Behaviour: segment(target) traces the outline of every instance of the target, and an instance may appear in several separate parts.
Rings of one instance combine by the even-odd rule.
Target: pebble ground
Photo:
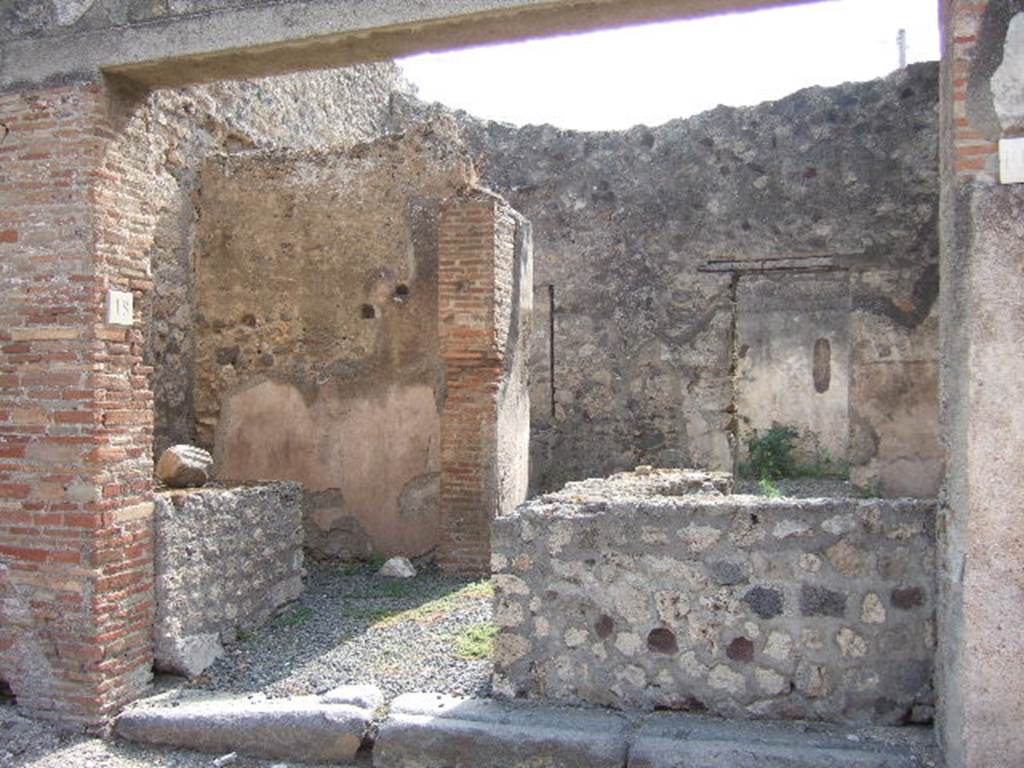
[[[458,638],[468,629],[491,621],[491,591],[486,583],[452,579],[428,572],[411,579],[383,579],[373,575],[371,569],[327,564],[311,564],[306,589],[299,601],[262,629],[238,643],[191,685],[202,689],[243,692],[260,691],[272,697],[326,692],[337,685],[369,683],[380,687],[388,699],[407,691],[434,691],[467,696],[485,696],[490,693],[490,662],[459,657]]]
[[[305,594],[262,629],[239,639],[204,675],[188,683],[171,677],[158,680],[158,689],[179,686],[217,691],[262,692],[271,697],[324,692],[343,683],[372,683],[382,688],[388,700],[403,692],[430,690],[457,695],[487,696],[490,691],[490,661],[464,658],[458,641],[467,630],[490,623],[492,597],[487,583],[446,578],[429,571],[407,580],[377,578],[368,567],[310,563]],[[0,707],[0,768],[214,768],[218,756],[175,750],[162,750],[64,733],[48,725],[18,717],[12,707]],[[239,758],[226,762],[233,768],[299,768],[299,764]],[[368,760],[354,765],[369,766]]]

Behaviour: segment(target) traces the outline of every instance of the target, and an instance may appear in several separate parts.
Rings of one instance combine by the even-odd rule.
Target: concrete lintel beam
[[[641,3],[630,0],[424,0],[420,2],[339,2],[335,0],[285,0],[274,3],[166,17],[129,25],[82,32],[71,30],[7,41],[0,50],[0,91],[69,79],[95,76],[101,71],[144,87],[168,87],[226,79],[241,79],[310,69],[331,68],[414,53],[647,22],[795,4],[814,0],[657,0]]]

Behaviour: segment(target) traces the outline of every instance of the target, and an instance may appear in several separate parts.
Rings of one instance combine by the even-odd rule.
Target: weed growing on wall
[[[813,431],[802,432],[789,425],[773,424],[771,428],[764,430],[751,430],[744,441],[747,451],[747,459],[739,464],[738,473],[741,478],[763,481],[772,481],[789,478],[849,479],[849,466],[847,461],[834,458],[821,444],[819,436]],[[802,460],[798,456],[798,445],[802,448],[799,453],[807,457]]]
[[[745,441],[749,458],[740,468],[741,475],[762,480],[775,480],[794,475],[796,467],[795,450],[799,432],[792,427],[776,424],[767,430],[753,430]]]

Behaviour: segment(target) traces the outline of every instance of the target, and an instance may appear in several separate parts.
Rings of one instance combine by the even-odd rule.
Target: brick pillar
[[[940,611],[937,679],[940,697],[939,728],[949,768],[992,768],[1024,765],[1024,585],[1024,473],[1020,470],[1024,448],[1024,411],[1020,403],[1024,368],[1024,184],[1002,184],[999,175],[999,139],[1024,134],[1024,7],[1018,2],[946,0],[943,4],[941,287],[943,352],[942,423],[947,456],[939,558]],[[1016,46],[1007,44],[1013,22],[1016,26]]]
[[[489,573],[491,519],[509,505],[521,501],[526,487],[508,479],[509,475],[525,478],[526,464],[525,448],[511,456],[501,446],[508,441],[502,431],[509,419],[502,416],[503,403],[512,402],[508,395],[510,384],[518,388],[518,378],[513,375],[512,357],[519,357],[519,341],[526,342],[520,328],[525,319],[519,304],[520,296],[533,297],[530,288],[519,291],[524,276],[528,276],[528,252],[517,244],[517,231],[522,231],[522,222],[504,201],[489,193],[477,191],[448,200],[442,208],[439,239],[439,328],[442,360],[445,366],[446,397],[441,419],[441,539],[438,562],[448,572],[479,575]]]
[[[153,220],[145,211],[145,175],[129,161],[109,112],[105,86],[95,83],[0,94],[0,120],[9,131],[0,148],[0,678],[9,684],[26,714],[92,727],[148,685],[152,660],[151,403],[140,328],[105,325],[105,298],[108,287],[135,292],[137,308],[148,288],[145,241]]]

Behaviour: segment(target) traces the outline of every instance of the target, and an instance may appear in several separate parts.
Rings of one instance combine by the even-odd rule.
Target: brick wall
[[[0,95],[0,120],[9,132],[0,148],[0,487],[0,672],[27,713],[91,726],[147,685],[151,661],[152,555],[149,448],[152,417],[146,370],[142,365],[140,330],[104,325],[104,296],[108,286],[135,292],[138,302],[147,290],[144,241],[150,221],[144,208],[142,170],[127,162],[129,152],[116,141],[117,131],[104,86],[90,83]]]
[[[441,539],[438,561],[446,571],[479,574],[490,572],[490,521],[500,511],[502,464],[508,459],[500,454],[498,428],[499,398],[508,375],[508,342],[513,325],[521,319],[512,302],[519,257],[516,248],[517,216],[501,198],[475,190],[447,201],[442,210],[439,237],[439,330],[442,359],[444,363],[446,393],[441,422]],[[512,460],[525,462],[525,456],[516,456]]]
[[[947,79],[944,84],[949,90],[953,137],[953,171],[964,180],[976,180],[986,183],[994,183],[998,174],[998,139],[972,120],[968,106],[968,90],[973,62],[976,56],[983,17],[988,6],[987,0],[978,2],[943,2],[943,9],[945,28],[944,53]]]

